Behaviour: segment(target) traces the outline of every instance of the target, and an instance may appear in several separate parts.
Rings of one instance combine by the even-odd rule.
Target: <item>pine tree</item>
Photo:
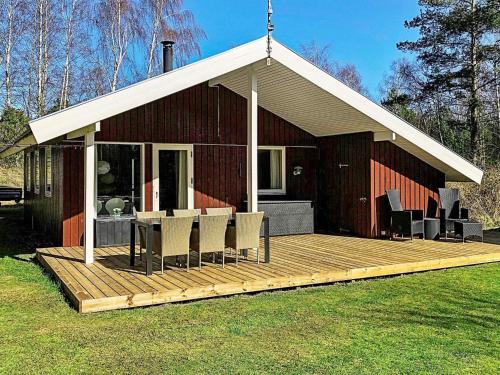
[[[449,95],[457,103],[461,103],[466,110],[462,116],[469,133],[469,155],[472,160],[479,162],[480,151],[481,117],[482,104],[481,91],[495,82],[486,70],[486,66],[493,61],[498,61],[500,48],[498,38],[500,27],[500,13],[499,0],[420,0],[421,11],[420,15],[404,23],[407,28],[418,28],[420,32],[419,40],[413,41],[406,41],[398,44],[398,48],[404,51],[416,53],[419,61],[424,69],[425,84],[422,89],[423,95],[431,95],[435,93],[442,95]]]

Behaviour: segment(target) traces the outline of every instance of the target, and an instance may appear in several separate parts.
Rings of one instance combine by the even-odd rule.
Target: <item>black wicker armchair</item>
[[[469,220],[469,212],[467,208],[460,208],[459,189],[439,188],[439,196],[441,205],[440,212],[440,227],[441,233],[443,233],[447,236],[448,233],[454,231],[454,222],[461,220]]]
[[[400,199],[400,192],[395,189],[391,190],[387,190],[386,193],[391,210],[391,223],[390,221],[391,238],[393,238],[394,234],[400,234],[403,239],[405,235],[409,235],[411,240],[413,240],[413,236],[418,234],[423,236],[424,232],[424,217],[423,210],[403,210]]]

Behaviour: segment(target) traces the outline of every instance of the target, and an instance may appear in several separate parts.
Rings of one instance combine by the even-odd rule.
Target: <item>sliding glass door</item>
[[[143,203],[142,200],[142,146],[137,144],[96,144],[97,159],[96,164],[96,186],[97,184],[96,210],[98,216],[123,215],[133,215],[135,211],[141,211]]]

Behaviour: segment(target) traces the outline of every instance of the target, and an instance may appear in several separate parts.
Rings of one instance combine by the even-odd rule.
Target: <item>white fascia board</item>
[[[145,104],[233,71],[267,57],[267,45],[264,37],[222,53],[199,61],[105,95],[90,100],[32,121],[29,125],[38,144],[42,143],[95,123],[128,110]]]
[[[429,136],[372,101],[339,81],[303,58],[285,46],[273,40],[272,48],[273,46],[272,57],[279,62],[311,82],[325,91],[335,96],[360,112],[371,118],[399,136],[406,139],[424,151],[434,156],[470,180],[477,183],[481,183],[483,171],[441,144]]]
[[[373,140],[376,142],[387,141],[392,141],[392,142],[396,140],[396,135],[394,132],[390,131],[383,131],[381,132],[374,132]]]

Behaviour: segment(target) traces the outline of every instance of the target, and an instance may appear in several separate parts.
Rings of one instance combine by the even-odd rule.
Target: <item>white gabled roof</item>
[[[139,106],[207,81],[215,84],[219,83],[246,97],[247,78],[246,69],[251,64],[257,72],[258,78],[259,105],[316,136],[324,136],[367,131],[380,132],[393,132],[397,136],[391,141],[446,174],[447,180],[481,182],[483,172],[472,164],[427,135],[367,98],[353,90],[275,40],[272,41],[272,66],[264,64],[267,57],[267,41],[264,37],[214,56],[124,88],[120,90],[79,104],[30,122],[30,127],[37,142],[42,143]]]

